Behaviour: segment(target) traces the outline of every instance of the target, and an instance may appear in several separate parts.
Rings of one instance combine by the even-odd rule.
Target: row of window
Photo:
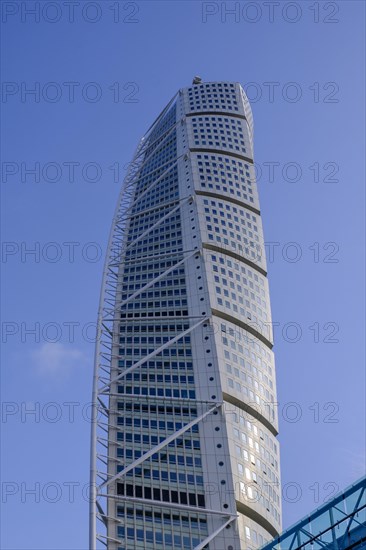
[[[148,468],[142,468],[138,467],[126,473],[126,477],[130,477],[141,478],[155,481],[159,481],[167,483],[197,485],[203,486],[203,475],[198,475],[190,474],[182,472],[177,472],[162,470],[151,470]],[[124,466],[118,466],[117,471],[118,472],[122,470]]]
[[[158,354],[157,356],[172,357],[191,357],[192,353],[190,346],[185,348],[182,344],[179,346],[170,346]],[[136,346],[129,348],[119,348],[119,354],[124,356],[128,356],[143,357],[155,351],[155,348],[138,347],[141,345],[137,344]],[[125,379],[131,379],[130,377]]]
[[[167,297],[180,296],[186,296],[187,293],[186,288],[174,288],[176,289],[162,290],[157,290],[146,292],[142,292],[138,295],[140,299],[155,298]],[[122,300],[129,298],[129,294],[122,294],[121,299]],[[129,289],[128,285],[124,285],[123,291]],[[142,287],[141,283],[140,285],[136,285],[136,290]],[[135,285],[130,285],[132,288]]]
[[[158,344],[160,345],[167,342],[171,339],[172,335],[166,336],[154,335],[149,337],[145,336],[121,336],[119,340],[120,343],[133,344]],[[182,337],[179,341],[179,345],[190,344],[190,336],[188,335]]]
[[[212,90],[210,91],[217,90],[221,90],[225,91],[225,93],[234,89],[235,89],[235,85],[233,83],[223,82],[201,82],[203,83],[196,84],[195,83],[193,87],[188,88],[188,92],[191,93],[204,93],[207,89],[207,91]]]
[[[153,447],[164,441],[167,438],[164,436],[159,436],[155,435],[145,434],[126,432],[117,432],[117,441],[120,442],[132,443],[137,444],[148,445]],[[185,448],[191,450],[200,450],[200,441],[186,438],[176,438],[165,447],[178,448]]]
[[[142,281],[143,284],[137,282],[134,287],[131,283],[128,287],[131,290],[136,290],[140,289],[142,285],[158,276],[163,272],[149,271],[146,273],[134,275],[134,269],[130,267],[131,271],[129,275],[124,277],[123,281],[125,282]],[[170,275],[154,284],[154,287],[167,288],[165,287],[180,285],[185,285],[185,279],[182,278],[178,279],[171,278],[177,275],[171,274]]]
[[[186,384],[190,385],[194,384],[194,376],[178,375],[166,375],[142,373],[138,372],[139,373],[133,372],[135,373],[129,373],[123,378],[127,381],[142,382],[149,382],[165,384]]]
[[[202,95],[189,95],[189,109],[192,111],[196,111],[213,109],[218,110],[233,111],[238,112],[238,108],[236,99],[231,100],[229,94],[217,94],[207,94],[202,97]]]
[[[139,509],[127,508],[126,510],[121,506],[117,506],[117,517],[122,518],[131,519],[135,521],[152,522],[169,526],[174,525],[189,529],[206,529],[207,523],[207,519],[193,514],[189,516],[175,514],[175,513],[153,511],[149,509]]]
[[[128,239],[129,242],[134,240],[149,229],[154,225],[157,224],[148,234],[151,238],[154,237],[155,241],[164,238],[179,237],[181,226],[179,212],[178,215],[177,210],[160,222],[159,221],[171,211],[172,211],[175,203],[171,203],[163,208],[145,211],[140,213],[138,217],[134,218],[133,223],[129,228]]]
[[[157,309],[158,308],[164,308],[183,307],[187,307],[187,299],[176,299],[174,300],[170,300],[152,301],[146,302],[142,301],[142,302],[132,300],[120,308],[122,311],[126,309],[129,310],[137,310],[142,309],[144,310],[153,308]]]
[[[160,248],[164,248],[159,242],[154,245],[155,239],[152,237],[142,239],[137,243],[130,249],[126,251],[125,258],[125,262],[129,263],[133,261],[137,263],[145,260],[152,256],[156,255]],[[180,238],[178,244],[172,245],[171,250],[168,250],[169,255],[173,255],[177,254],[177,255],[181,260],[179,252],[180,254],[182,252],[182,248]],[[136,280],[145,280],[144,274],[140,279],[136,276]],[[166,247],[169,249],[169,246]]]
[[[139,332],[140,333],[147,333],[160,332],[165,333],[170,332],[179,333],[184,331],[189,328],[189,324],[180,322],[176,323],[173,322],[161,324],[136,324],[132,325],[128,324],[120,324],[120,333],[124,332],[131,333]]]
[[[202,462],[201,457],[198,456],[180,455],[164,453],[155,453],[150,460],[155,463],[175,465],[193,468],[194,467],[201,468],[202,466]],[[133,449],[117,447],[117,458],[126,459],[131,461],[141,457],[144,451],[137,449]]]
[[[117,419],[117,425],[119,426],[134,427],[135,429],[139,428],[152,430],[167,431],[172,431],[172,432],[180,430],[183,426],[187,425],[185,423],[179,422],[160,420],[154,420],[149,418],[127,417],[120,417],[120,415]],[[199,430],[198,423],[185,433],[190,433],[198,434]]]
[[[203,494],[193,493],[188,493],[184,491],[178,491],[166,489],[162,489],[158,487],[151,487],[121,483],[117,483],[117,494],[120,495],[159,501],[177,503],[184,505],[196,506],[205,508],[205,498]]]
[[[170,370],[193,371],[193,366],[192,362],[186,361],[167,361],[155,360],[153,361],[147,361],[138,368],[143,369]],[[118,361],[118,366],[122,368],[123,367],[128,367],[134,365],[133,361],[122,359]]]
[[[118,394],[132,395],[168,397],[171,398],[196,399],[196,392],[193,390],[181,389],[177,389],[156,387],[150,387],[126,386],[118,385]]]
[[[201,542],[199,538],[195,537],[178,535],[157,530],[153,531],[131,527],[117,526],[117,534],[118,538],[125,538],[143,542],[144,544],[164,545],[164,548],[172,548],[174,543],[174,548],[184,548],[191,549],[197,546]],[[125,550],[125,549],[119,546],[119,550]]]
[[[193,418],[197,416],[197,409],[193,407],[183,406],[179,406],[148,404],[144,403],[128,402],[118,402],[117,407],[118,411],[122,411],[146,414],[156,415],[165,415],[172,416],[170,415],[181,416],[192,416]]]
[[[144,263],[140,264],[128,265],[124,265],[124,274],[130,274],[134,273],[147,272],[151,273],[155,270],[160,270],[156,272],[158,273],[163,272],[174,265],[175,261],[167,260],[166,261],[162,260],[163,261],[146,264]],[[184,274],[184,268],[180,267],[173,271],[168,275],[175,277],[179,275]]]
[[[158,356],[167,357],[191,357],[192,353],[191,348],[178,348],[170,346],[159,353]],[[119,348],[119,355],[124,356],[130,356],[132,355],[136,357],[143,357],[155,351],[155,348]],[[155,312],[155,316],[157,316],[157,312]]]
[[[149,237],[141,240],[138,245],[133,247],[126,252],[126,259],[130,259],[134,257],[143,256],[149,253],[162,253],[168,251],[173,254],[180,252],[182,252],[182,239],[173,240],[169,241],[156,243],[156,241],[153,237]],[[143,281],[143,275],[142,278]]]
[[[161,228],[156,228],[148,233],[148,236],[142,239],[138,239],[139,245],[143,244],[154,243],[157,245],[159,244],[160,247],[164,248],[163,243],[165,241],[173,242],[180,239],[181,235],[181,231],[180,230],[168,232],[168,228],[160,227]],[[143,231],[138,230],[136,233],[136,237],[140,235]],[[135,236],[132,236],[129,242],[135,241]],[[133,253],[135,250],[135,248],[131,248],[128,252]],[[138,246],[135,251],[138,252],[139,248]],[[161,234],[158,236],[159,232]],[[136,246],[137,242],[136,243],[134,246]]]
[[[158,357],[179,357],[183,358],[185,357],[190,358],[192,355],[192,351],[188,344],[180,343],[173,346],[171,345],[160,353],[155,356]],[[119,348],[119,354],[125,357],[130,356],[139,357],[143,357],[155,351],[155,347],[150,348],[144,347],[139,347],[144,344],[133,344],[132,342],[133,347]],[[135,377],[129,375],[124,379],[129,380],[138,380],[138,376],[136,373]],[[119,366],[123,366],[122,361],[124,360],[119,360]],[[144,374],[144,381],[148,380]],[[157,343],[156,346],[161,346],[161,343]],[[162,381],[162,379],[160,378],[156,380]],[[120,342],[121,345],[125,342]],[[151,377],[151,381],[153,380]]]
[[[188,310],[172,310],[168,311],[164,310],[165,311],[147,311],[137,312],[139,311],[128,313],[121,313],[119,318],[123,319],[130,318],[128,319],[137,318],[137,319],[144,318],[152,318],[165,317],[163,318],[172,317],[188,317]]]
[[[211,110],[230,111],[237,113],[239,110],[235,90],[213,89],[212,90],[204,88],[198,91],[188,91],[188,95],[185,96],[186,102],[186,110],[193,111],[207,111]]]
[[[216,146],[220,148],[234,148],[240,151],[239,147],[233,146],[233,143],[242,145],[243,152],[246,152],[243,133],[227,130],[223,130],[224,126],[223,124],[218,124],[212,123],[212,129],[208,123],[204,129],[204,124],[198,124],[192,123],[193,130],[194,144],[198,146],[203,145]],[[229,129],[229,125],[225,125],[225,128]],[[217,126],[222,129],[218,131]]]

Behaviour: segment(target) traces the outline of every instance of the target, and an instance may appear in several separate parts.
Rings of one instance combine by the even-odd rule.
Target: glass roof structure
[[[316,550],[320,549],[339,550],[354,549],[360,550],[366,548],[366,477],[363,477],[334,498],[323,505],[285,531],[271,542],[263,546],[261,550]]]

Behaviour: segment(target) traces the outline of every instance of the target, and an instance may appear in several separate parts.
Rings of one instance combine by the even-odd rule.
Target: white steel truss
[[[115,303],[120,262],[126,228],[128,224],[128,218],[127,213],[134,197],[136,179],[142,164],[143,154],[146,149],[147,140],[143,137],[139,144],[120,193],[112,223],[103,275],[98,313],[97,334],[95,353],[92,398],[91,434],[90,465],[89,549],[96,550],[98,541],[106,536],[97,533],[97,519],[101,513],[106,517],[101,504],[98,500],[98,470],[97,465],[100,461],[98,448],[100,444],[99,434],[100,430],[99,417],[100,405],[108,415],[109,407],[108,397],[103,399],[100,395],[100,370],[111,369],[112,353],[112,342],[113,336]]]

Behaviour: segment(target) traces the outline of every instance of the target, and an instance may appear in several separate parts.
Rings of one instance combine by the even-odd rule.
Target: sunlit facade
[[[156,549],[237,550],[260,547],[281,532],[280,461],[277,433],[275,368],[272,347],[271,316],[262,226],[253,162],[253,125],[251,109],[242,87],[236,83],[219,82],[203,83],[197,77],[191,87],[181,89],[163,110],[139,144],[119,199],[112,227],[101,298],[93,400],[97,417],[92,427],[91,476],[97,506],[91,505],[91,550],[105,544],[109,550]]]

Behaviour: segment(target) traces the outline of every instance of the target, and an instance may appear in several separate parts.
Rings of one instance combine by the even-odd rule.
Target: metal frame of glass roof
[[[261,550],[316,550],[320,549],[339,550],[366,548],[366,477],[363,477],[334,498],[323,505],[285,531],[277,538],[263,546]]]

